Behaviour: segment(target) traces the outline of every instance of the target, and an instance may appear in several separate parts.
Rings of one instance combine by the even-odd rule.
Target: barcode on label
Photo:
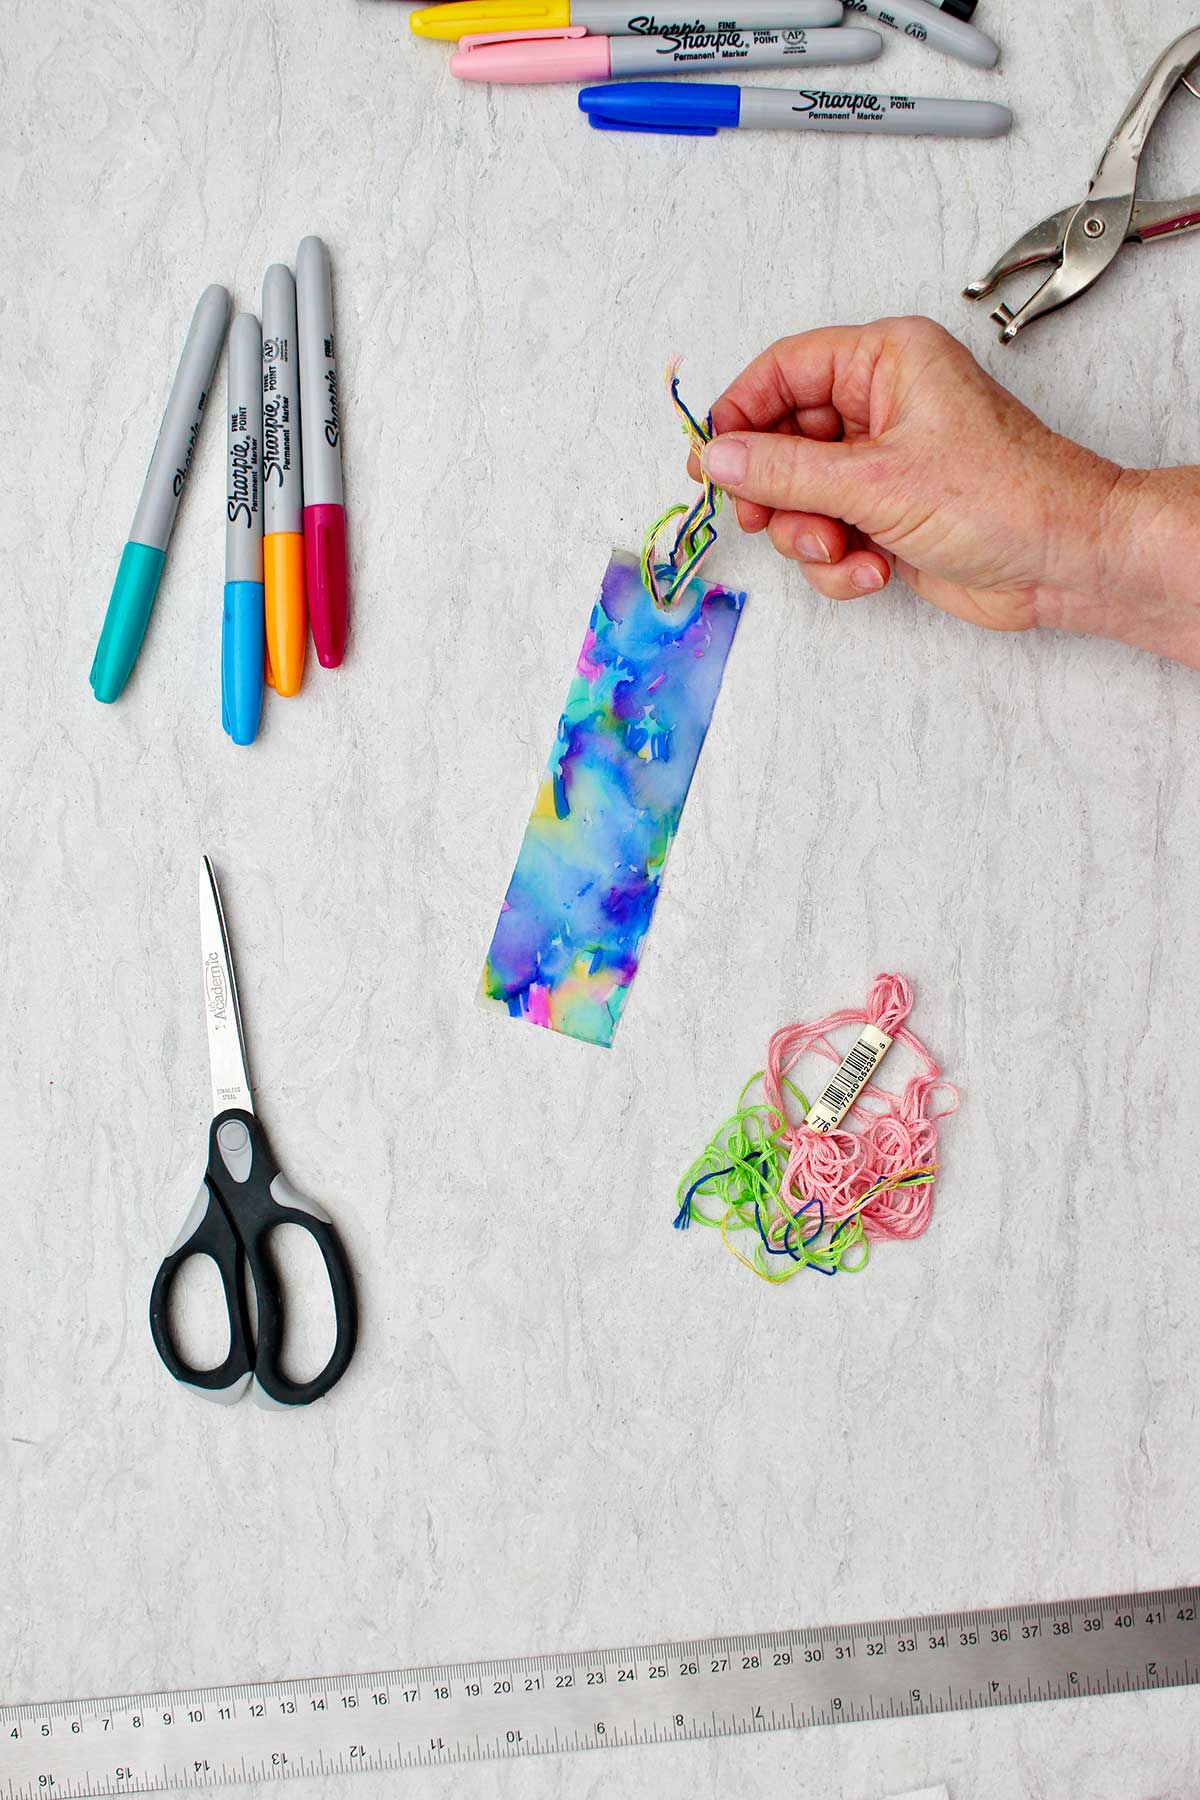
[[[864,1025],[859,1037],[806,1116],[805,1124],[815,1131],[823,1133],[836,1129],[863,1088],[873,1075],[893,1041],[892,1037],[872,1025]]]

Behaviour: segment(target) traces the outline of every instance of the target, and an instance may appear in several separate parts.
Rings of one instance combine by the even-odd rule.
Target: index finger
[[[864,340],[864,327],[825,327],[778,340],[759,355],[728,386],[712,408],[715,435],[739,430],[768,431],[781,419],[794,413],[839,406],[836,392],[839,370]]]

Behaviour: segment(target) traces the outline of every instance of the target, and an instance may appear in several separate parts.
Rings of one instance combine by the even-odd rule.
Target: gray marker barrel
[[[570,9],[571,24],[584,26],[589,32],[612,35],[663,36],[685,35],[696,30],[779,28],[785,25],[797,28],[839,26],[843,17],[842,0],[739,0],[724,0],[724,4],[698,4],[687,9],[685,26],[670,22],[679,15],[670,13],[660,20],[650,6],[638,10],[626,0],[573,0]]]
[[[263,582],[261,460],[262,422],[262,345],[259,321],[253,314],[239,313],[233,320],[229,341],[227,428],[227,480],[225,582]]]
[[[667,74],[711,67],[726,71],[748,68],[781,68],[795,61],[810,65],[859,63],[875,59],[882,50],[882,37],[875,31],[851,27],[829,29],[720,30],[649,38],[622,36],[609,39],[610,76],[614,77]]]
[[[205,290],[195,308],[173,383],[130,532],[130,541],[162,551],[167,548],[226,330],[231,300],[226,288],[214,284]]]
[[[893,95],[835,93],[819,89],[791,90],[748,88],[740,90],[739,127],[845,132],[985,138],[1002,135],[1011,129],[1012,115],[1007,107],[992,102]]]
[[[304,506],[343,505],[343,493],[330,260],[324,241],[311,235],[302,240],[296,255],[296,286],[299,335]]]
[[[215,285],[206,289],[195,309],[154,448],[130,534],[122,554],[88,680],[97,699],[109,704],[120,696],[141,648],[164,565],[166,550],[187,476],[226,328],[230,302],[225,288]]]
[[[974,66],[989,69],[996,67],[1000,54],[999,46],[978,28],[927,0],[845,0],[847,13],[857,13],[878,21],[903,34],[956,57]]]
[[[262,452],[263,533],[301,533],[302,527],[303,492],[301,471],[300,390],[296,289],[291,271],[283,264],[272,264],[265,273],[262,292]]]

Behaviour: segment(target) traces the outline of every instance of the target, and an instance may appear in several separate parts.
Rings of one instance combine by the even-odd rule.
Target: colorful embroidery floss
[[[913,1003],[911,988],[902,977],[884,974],[874,982],[864,1009],[848,1009],[777,1031],[769,1042],[765,1069],[746,1082],[733,1115],[718,1130],[680,1182],[675,1227],[684,1230],[692,1221],[719,1229],[725,1246],[743,1265],[768,1282],[779,1284],[805,1268],[829,1275],[863,1269],[872,1239],[916,1238],[928,1228],[932,1215],[938,1120],[957,1109],[958,1094],[905,1023]],[[813,1107],[788,1076],[801,1056],[811,1051],[836,1063],[838,1069]],[[919,1065],[897,1097],[877,1086],[872,1078],[892,1041],[904,1044]],[[844,1057],[830,1042],[828,1033],[850,1025],[861,1027],[858,1041]],[[745,1231],[755,1234],[748,1255],[732,1240]],[[938,1112],[929,1110],[938,1089],[947,1101]],[[748,1105],[748,1095],[761,1082],[762,1100]],[[841,1129],[843,1120],[859,1122],[861,1129]],[[793,1122],[788,1101],[801,1115]]]
[[[483,971],[482,998],[540,1026],[608,1047],[637,969],[668,855],[709,724],[746,595],[697,578],[696,571],[715,539],[716,492],[708,483],[694,508],[674,507],[651,527],[641,559],[618,551],[612,555],[583,642],[545,774],[532,810]],[[679,399],[674,369],[669,371],[670,394],[691,441],[706,442],[702,427]],[[669,519],[686,513],[670,557],[657,563],[655,545]]]
[[[684,502],[668,508],[651,524],[644,540],[641,561],[642,582],[662,608],[671,605],[679,591],[694,574],[717,539],[715,521],[723,502],[723,491],[715,487],[701,466],[701,495],[690,508]],[[711,412],[703,422],[696,419],[679,394],[678,357],[667,364],[666,385],[690,449],[698,455],[713,436]],[[661,563],[657,561],[657,543],[667,524],[683,514],[671,553]]]

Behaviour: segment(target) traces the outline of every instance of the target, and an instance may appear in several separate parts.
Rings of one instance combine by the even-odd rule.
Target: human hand
[[[1190,504],[1191,531],[1175,520],[1194,565],[1200,506],[1200,471],[1129,472],[1054,433],[986,373],[958,340],[928,319],[912,318],[806,332],[773,345],[743,371],[713,406],[714,440],[702,454],[706,472],[733,498],[742,529],[767,532],[779,553],[800,562],[811,585],[831,599],[847,599],[882,589],[894,568],[924,599],[965,620],[1002,631],[1044,624],[1105,632],[1200,664],[1200,610],[1191,595],[1174,594],[1171,571],[1137,539],[1149,523]],[[1158,577],[1162,603],[1147,607],[1146,590]]]

